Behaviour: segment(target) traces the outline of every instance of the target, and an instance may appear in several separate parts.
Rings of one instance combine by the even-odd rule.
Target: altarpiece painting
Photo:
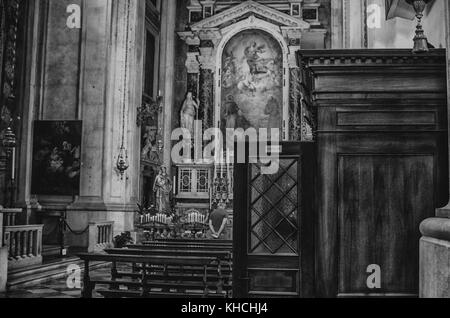
[[[283,57],[280,45],[270,34],[260,30],[246,30],[233,37],[225,47],[222,57],[222,65],[221,124],[221,129],[232,128],[240,128],[247,129],[251,127],[256,128],[281,128],[283,116]]]

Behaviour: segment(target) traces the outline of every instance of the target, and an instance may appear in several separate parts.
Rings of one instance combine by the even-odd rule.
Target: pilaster
[[[82,231],[91,221],[115,221],[115,233],[133,229],[134,211],[138,196],[137,192],[140,172],[139,130],[136,124],[137,107],[140,103],[142,92],[141,82],[142,76],[144,32],[142,32],[145,10],[141,9],[144,2],[140,1],[84,0],[81,49],[80,104],[81,117],[83,122],[82,157],[80,192],[74,203],[67,207],[68,221],[74,231]],[[122,176],[117,169],[117,162],[122,144],[126,150],[129,167]]]
[[[160,126],[163,127],[164,144],[163,159],[169,174],[171,173],[171,151],[172,145],[171,136],[173,128],[172,125],[173,120],[174,98],[175,57],[175,38],[176,12],[177,0],[164,0],[162,3],[162,15],[161,19],[162,23],[161,34],[161,66],[160,81],[163,92],[164,102],[163,100],[164,108],[162,121]]]

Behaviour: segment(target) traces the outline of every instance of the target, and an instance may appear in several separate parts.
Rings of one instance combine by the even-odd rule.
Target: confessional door
[[[314,180],[314,145],[310,143],[294,143],[288,142],[281,145],[281,152],[278,172],[271,175],[264,175],[261,171],[261,164],[248,163],[235,165],[234,247],[233,294],[235,298],[269,297],[311,297],[313,292],[314,262],[314,220],[313,216]]]

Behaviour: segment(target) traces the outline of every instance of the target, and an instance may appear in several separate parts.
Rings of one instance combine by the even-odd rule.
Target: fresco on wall
[[[79,194],[80,181],[81,145],[82,121],[36,121],[34,125],[33,169],[32,174],[32,194],[39,195],[72,196]]]
[[[229,41],[224,50],[222,58],[222,80],[221,103],[221,129],[232,128],[241,128],[246,129],[250,127],[258,128],[281,128],[282,124],[283,111],[283,59],[281,47],[274,38],[264,31],[256,30],[247,30],[238,34]]]

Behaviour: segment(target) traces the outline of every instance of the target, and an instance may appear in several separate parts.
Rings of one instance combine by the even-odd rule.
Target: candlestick
[[[174,176],[173,179],[173,194],[176,195],[176,176]]]
[[[15,164],[16,150],[17,149],[13,148],[12,153],[12,167],[11,178],[14,182],[15,178]]]

